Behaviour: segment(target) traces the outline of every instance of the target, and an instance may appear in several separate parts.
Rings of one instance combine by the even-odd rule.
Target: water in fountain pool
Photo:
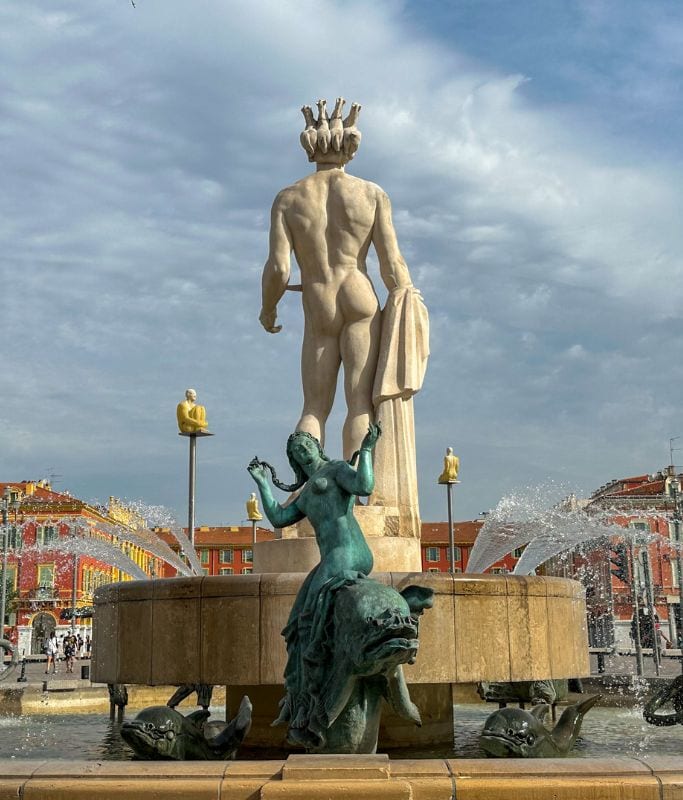
[[[39,715],[0,718],[0,759],[129,760],[133,755],[120,736],[120,725],[99,714]],[[591,709],[584,720],[581,736],[571,754],[576,757],[597,757],[665,755],[683,756],[683,726],[659,728],[646,724],[641,709],[597,708]],[[493,710],[491,706],[475,705],[457,705],[454,709],[456,721],[456,735],[453,747],[417,748],[413,747],[390,751],[393,757],[428,758],[450,757],[463,758],[480,758],[479,737],[486,718]],[[286,757],[289,751],[272,749],[266,751],[248,748],[248,744],[238,754],[239,758],[277,759]],[[224,708],[212,708],[213,718],[224,718]],[[128,718],[134,717],[134,710]]]

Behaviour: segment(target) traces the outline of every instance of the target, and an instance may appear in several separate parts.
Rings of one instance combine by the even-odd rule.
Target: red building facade
[[[426,572],[448,572],[450,568],[449,528],[447,522],[423,522],[421,539],[422,569]],[[454,538],[455,542],[454,559],[456,573],[466,571],[470,553],[477,537],[483,525],[483,520],[454,522]],[[523,548],[519,550],[509,554],[492,565],[486,572],[497,574],[504,574],[512,572],[522,552]]]
[[[253,534],[251,526],[203,526],[195,528],[195,549],[204,574],[210,575],[249,574],[253,572]],[[176,552],[180,552],[180,546],[168,528],[158,527],[151,529]],[[256,527],[256,542],[272,540],[275,533],[268,528]],[[175,569],[165,563],[162,577],[173,577],[177,574]]]
[[[576,549],[571,560],[564,560],[561,568],[556,559],[547,566],[548,572],[578,579],[585,585],[590,644],[597,647],[607,646],[626,651],[633,648],[632,623],[636,599],[641,610],[647,606],[646,576],[651,584],[655,612],[659,621],[660,647],[676,647],[680,626],[679,604],[680,586],[676,563],[677,559],[675,512],[680,505],[682,476],[672,466],[658,472],[614,480],[596,490],[585,504],[585,513],[602,516],[605,521],[625,529],[623,537],[612,535],[599,542],[593,541]],[[627,565],[625,581],[613,573],[620,571],[610,559],[618,560],[616,548],[625,544]],[[641,640],[650,638],[651,622],[641,634]]]
[[[206,575],[235,574],[247,574],[253,571],[252,527],[240,526],[224,526],[220,527],[199,527],[195,529],[195,547],[203,569]],[[449,536],[447,522],[430,523],[424,522],[422,526],[421,550],[423,572],[447,572],[449,568]],[[466,571],[470,551],[483,524],[482,520],[455,522],[454,529],[456,547],[455,552],[456,572]],[[511,573],[521,553],[507,555],[491,567],[487,572],[500,573]],[[179,545],[167,527],[152,529],[178,553]],[[257,542],[274,539],[274,531],[264,528],[257,528]],[[176,570],[165,564],[164,578],[176,576]]]
[[[113,535],[112,531],[134,530],[132,514],[112,498],[111,509],[96,508],[67,494],[54,491],[46,481],[23,481],[12,483],[0,483],[0,494],[8,487],[10,494],[17,499],[16,508],[9,512],[7,522],[8,551],[6,581],[6,614],[4,634],[18,645],[20,653],[38,654],[52,630],[61,633],[73,630],[85,638],[90,632],[93,591],[99,586],[117,580],[129,580],[130,576],[107,560],[104,553],[122,554],[133,560],[142,571],[151,576],[162,571],[161,561],[142,548]],[[121,520],[127,513],[128,523]]]

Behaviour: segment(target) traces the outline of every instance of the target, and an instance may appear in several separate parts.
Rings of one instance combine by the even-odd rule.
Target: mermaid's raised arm
[[[263,510],[271,524],[277,528],[284,528],[301,520],[306,517],[299,509],[294,502],[284,507],[276,502],[267,479],[266,466],[255,457],[246,468],[256,483],[261,497]]]
[[[345,462],[340,463],[337,478],[339,485],[351,494],[359,496],[369,496],[374,489],[374,474],[372,460],[372,452],[381,433],[381,428],[378,422],[377,424],[371,424],[361,446],[358,457],[358,464],[355,471],[351,465]]]

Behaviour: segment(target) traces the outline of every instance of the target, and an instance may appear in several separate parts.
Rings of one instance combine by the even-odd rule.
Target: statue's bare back
[[[374,316],[380,307],[373,285],[367,275],[366,259],[372,236],[380,188],[373,184],[336,169],[314,173],[282,192],[278,199],[286,225],[291,235],[294,252],[301,271],[304,308],[310,314],[312,326],[320,332],[338,336],[345,324]],[[311,209],[316,209],[318,213],[311,216]]]

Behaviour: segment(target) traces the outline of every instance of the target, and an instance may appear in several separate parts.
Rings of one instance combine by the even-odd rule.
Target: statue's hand
[[[276,310],[268,311],[262,309],[259,316],[259,320],[265,330],[270,333],[278,333],[282,329],[282,325],[276,325],[277,314]]]
[[[368,431],[363,440],[360,449],[373,450],[381,434],[381,426],[379,421],[375,424],[369,424]]]
[[[254,457],[247,467],[247,470],[258,485],[267,484],[267,474],[266,467],[259,461],[257,457]]]

